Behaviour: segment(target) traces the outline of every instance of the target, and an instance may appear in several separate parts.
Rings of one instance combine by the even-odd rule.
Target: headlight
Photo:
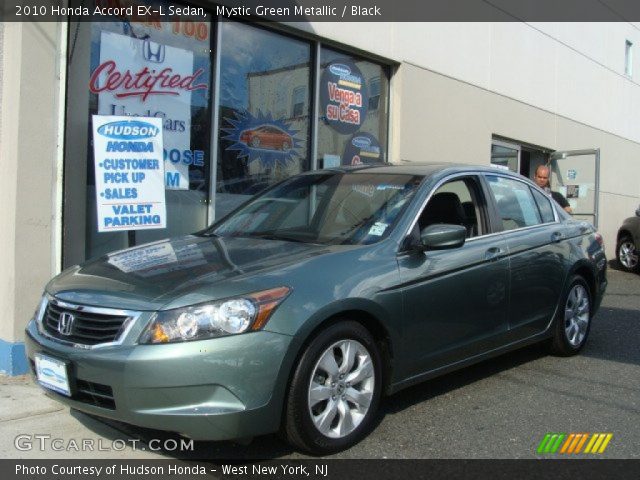
[[[147,344],[167,343],[198,340],[242,333],[248,331],[254,331],[262,328],[278,305],[286,298],[290,291],[289,287],[280,287],[234,298],[172,310],[157,312],[141,336],[138,343]]]

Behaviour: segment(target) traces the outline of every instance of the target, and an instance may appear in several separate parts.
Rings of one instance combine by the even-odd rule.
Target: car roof
[[[398,164],[387,164],[351,166],[344,166],[328,168],[327,171],[336,171],[355,174],[364,173],[399,174],[418,175],[428,177],[437,174],[469,173],[476,172],[499,173],[521,178],[521,176],[510,171],[484,165],[459,164],[451,163],[407,163]]]

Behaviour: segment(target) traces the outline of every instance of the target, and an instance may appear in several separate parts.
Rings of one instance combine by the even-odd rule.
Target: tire
[[[286,401],[282,433],[289,443],[300,449],[316,455],[330,454],[351,447],[364,437],[372,426],[380,400],[382,388],[382,363],[380,351],[371,333],[359,323],[347,320],[332,325],[318,334],[305,349],[294,372]],[[356,383],[348,382],[349,378],[358,379]]]
[[[261,141],[259,137],[255,136],[251,138],[249,145],[253,148],[259,148],[261,144]]]
[[[569,282],[568,287],[563,295],[554,323],[554,332],[551,344],[551,353],[560,356],[570,356],[578,354],[586,343],[590,331],[592,308],[592,299],[588,284],[580,275],[574,275]]]
[[[640,264],[637,247],[632,237],[628,235],[624,235],[618,242],[616,250],[616,257],[620,266],[624,271],[631,272],[640,272]]]
[[[288,144],[290,143],[285,141],[285,142],[282,143],[281,149],[282,151],[286,151],[290,150],[291,146],[292,145]]]

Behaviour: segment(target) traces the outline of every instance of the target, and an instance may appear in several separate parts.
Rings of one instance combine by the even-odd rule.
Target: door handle
[[[559,231],[557,231],[552,234],[552,241],[557,243],[564,239],[565,237],[564,233]]]
[[[490,247],[485,253],[485,260],[493,261],[498,259],[501,254],[503,254],[503,250],[501,248],[497,247]]]

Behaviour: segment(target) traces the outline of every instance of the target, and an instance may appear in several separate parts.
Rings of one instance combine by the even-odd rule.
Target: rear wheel
[[[287,401],[283,432],[290,444],[314,454],[328,454],[348,448],[365,436],[371,426],[380,400],[382,383],[381,368],[381,355],[373,337],[361,324],[351,321],[345,321],[331,326],[316,336],[306,348],[294,373]]]
[[[587,340],[590,329],[592,305],[591,297],[587,283],[581,276],[576,275],[571,278],[568,287],[563,297],[563,301],[555,319],[554,334],[551,345],[552,353],[562,356],[569,356],[577,354],[583,347]]]
[[[625,235],[619,240],[616,251],[616,256],[621,267],[628,272],[638,272],[640,268],[640,264],[638,256],[638,251],[632,236]]]

